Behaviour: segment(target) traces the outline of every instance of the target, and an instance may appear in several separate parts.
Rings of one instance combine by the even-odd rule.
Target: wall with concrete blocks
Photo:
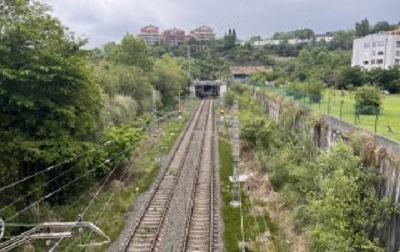
[[[399,143],[360,128],[331,116],[325,115],[321,115],[319,123],[313,126],[308,123],[313,112],[308,108],[294,103],[260,91],[254,93],[254,97],[264,105],[266,111],[273,120],[278,122],[280,117],[285,113],[292,114],[294,121],[294,130],[304,133],[313,135],[316,147],[325,150],[329,150],[333,143],[343,140],[348,143],[358,138],[359,144],[355,152],[360,156],[360,160],[364,163],[366,167],[373,167],[379,170],[383,178],[379,190],[381,197],[387,197],[393,199],[396,203],[400,203],[400,145]],[[400,214],[394,214],[390,222],[380,236],[388,252],[400,251]]]

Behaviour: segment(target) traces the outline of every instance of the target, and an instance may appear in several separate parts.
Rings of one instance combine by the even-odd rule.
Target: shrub
[[[356,107],[356,114],[361,114],[370,115],[379,114],[379,110],[382,102],[382,96],[379,88],[375,85],[368,84],[358,88],[357,89],[355,93]]]

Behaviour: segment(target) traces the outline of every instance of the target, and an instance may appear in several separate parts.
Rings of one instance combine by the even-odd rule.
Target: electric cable
[[[69,182],[65,185],[62,186],[50,193],[44,196],[30,205],[19,211],[7,219],[6,222],[7,222],[14,219],[16,217],[22,213],[26,211],[43,201],[49,198],[58,193],[62,190],[68,187],[72,184],[81,179],[87,175],[93,172],[103,165],[110,162],[113,159],[118,156],[123,155],[121,154],[125,152],[125,150],[121,152],[120,152],[109,159],[107,159],[103,162],[94,168],[86,172],[82,175]]]
[[[10,185],[4,186],[0,188],[0,192],[2,192],[7,189],[13,187],[30,179],[38,176],[49,171],[61,166],[87,154],[92,152],[96,151],[96,149],[92,149],[92,150],[82,153],[77,156],[71,158],[61,162],[55,165],[45,168],[45,169],[34,174],[26,177],[18,181],[11,183]],[[108,145],[108,144],[112,142],[110,140],[103,145],[103,147]]]
[[[109,172],[106,178],[89,203],[85,208],[83,212],[79,215],[79,219],[83,219],[83,218],[101,191],[104,187],[111,176],[118,167],[121,162],[123,158],[123,157],[119,159],[119,160],[115,165],[113,169]],[[55,248],[59,246],[59,245],[63,240],[66,236],[67,235],[63,235],[58,241],[49,251],[54,251]],[[131,146],[127,149],[130,149],[134,147],[135,146]],[[68,232],[70,232],[71,231],[73,227],[71,227]],[[125,150],[122,152],[127,152],[130,150]]]
[[[97,226],[100,221],[103,215],[108,208],[113,197],[118,187],[116,185],[108,198],[102,209],[97,216],[95,222],[93,223]],[[125,168],[119,180],[122,181],[125,174],[131,164],[133,160],[132,158],[125,167]],[[93,234],[93,230],[91,230],[88,236],[84,242],[85,245],[90,239],[92,234]],[[126,180],[128,180],[131,178],[132,174],[130,174]],[[80,251],[82,251],[86,247],[84,246],[83,245]]]

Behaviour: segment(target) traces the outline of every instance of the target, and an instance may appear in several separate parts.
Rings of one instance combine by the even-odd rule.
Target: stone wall
[[[338,119],[334,117],[326,115],[321,115],[318,123],[314,125],[309,125],[310,118],[314,113],[310,109],[273,95],[269,95],[262,92],[255,92],[254,97],[262,103],[270,118],[277,122],[284,113],[288,113],[292,116],[294,121],[293,126],[295,131],[313,135],[316,147],[328,151],[332,144],[341,140],[347,142],[358,141],[357,149],[354,150],[360,156],[360,160],[364,163],[366,167],[374,167],[379,170],[383,178],[379,188],[380,197],[387,197],[399,204],[400,198],[400,144],[396,142]],[[400,215],[395,213],[390,222],[380,236],[382,241],[386,247],[387,251],[400,251]]]

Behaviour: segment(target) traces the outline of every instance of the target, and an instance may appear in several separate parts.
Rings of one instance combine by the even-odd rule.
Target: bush
[[[370,115],[379,114],[379,110],[382,102],[382,96],[379,88],[375,85],[367,84],[368,85],[364,85],[361,87],[357,88],[355,93],[356,107],[356,114],[361,115],[359,114]]]
[[[322,96],[322,92],[325,86],[323,82],[318,80],[310,80],[305,86],[305,90],[308,94],[310,98],[310,101],[314,102],[318,102],[321,100]]]

